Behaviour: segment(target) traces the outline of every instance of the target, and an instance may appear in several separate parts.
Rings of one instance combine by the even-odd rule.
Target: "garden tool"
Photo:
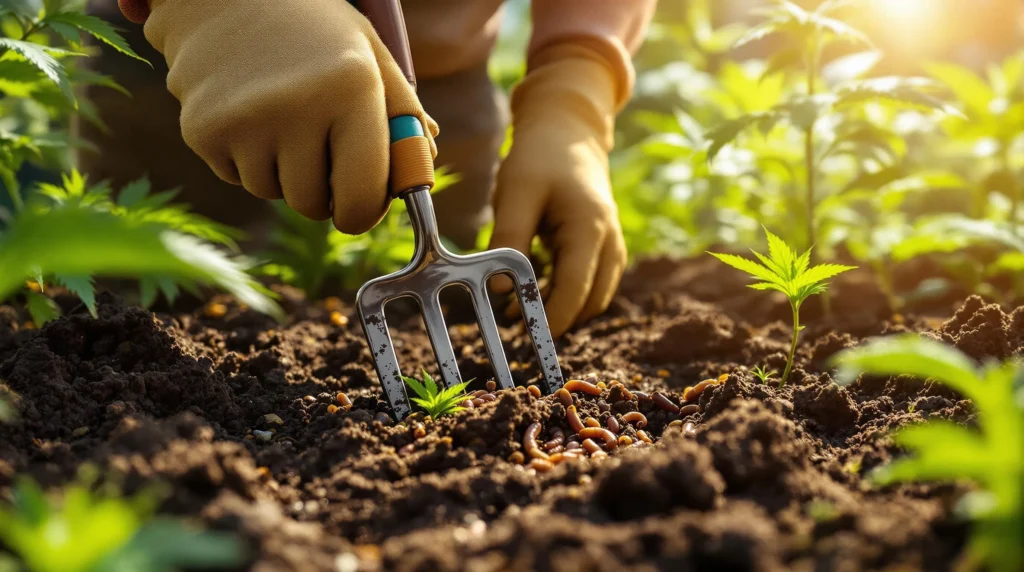
[[[433,158],[421,121],[413,116],[399,116],[389,120],[391,147],[390,190],[392,197],[404,199],[415,234],[415,250],[410,264],[402,270],[366,283],[357,293],[357,308],[379,379],[396,418],[400,420],[412,411],[385,316],[385,304],[398,298],[412,298],[419,304],[444,385],[450,387],[462,381],[439,299],[440,290],[453,285],[461,286],[470,293],[477,316],[482,338],[498,384],[507,389],[514,386],[488,295],[488,279],[502,273],[512,279],[525,322],[536,352],[543,377],[543,391],[552,393],[564,384],[535,274],[527,257],[517,250],[506,248],[465,256],[453,254],[441,244],[430,193],[433,182]],[[368,18],[411,84],[415,87],[415,75],[402,11],[398,0],[351,0],[353,4]]]

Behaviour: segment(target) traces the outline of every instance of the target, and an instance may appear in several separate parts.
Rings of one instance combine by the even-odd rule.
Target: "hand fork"
[[[477,316],[482,338],[499,386],[508,389],[514,386],[488,295],[488,279],[502,273],[511,277],[540,365],[545,393],[552,393],[564,384],[535,274],[527,257],[513,249],[504,248],[467,256],[454,255],[441,244],[430,193],[433,177],[433,161],[419,119],[411,115],[390,119],[391,145],[391,195],[405,201],[415,235],[415,250],[410,264],[402,270],[366,283],[357,293],[357,307],[379,379],[396,418],[400,420],[412,412],[385,316],[385,304],[399,298],[413,298],[420,306],[444,385],[450,387],[461,382],[457,360],[450,340],[439,300],[440,290],[458,284],[470,293]],[[414,88],[416,84],[403,15],[398,0],[353,0],[353,4],[368,18]]]

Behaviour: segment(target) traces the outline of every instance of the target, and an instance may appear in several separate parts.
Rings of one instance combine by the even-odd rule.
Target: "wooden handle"
[[[416,79],[404,17],[399,0],[350,0],[355,7],[368,19],[414,89],[416,88]]]

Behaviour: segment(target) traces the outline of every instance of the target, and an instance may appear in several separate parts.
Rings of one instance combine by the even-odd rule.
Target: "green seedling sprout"
[[[874,375],[910,375],[943,383],[971,400],[977,410],[978,430],[943,420],[932,420],[896,431],[895,441],[913,454],[874,471],[871,478],[880,485],[913,481],[969,480],[979,484],[982,490],[965,496],[962,506],[974,520],[967,556],[972,568],[983,562],[992,572],[1010,572],[1024,569],[1024,417],[1024,372],[1019,361],[991,362],[980,367],[970,358],[956,349],[936,341],[911,334],[873,340],[859,347],[839,353],[833,360],[839,365],[838,382],[846,385],[863,373]]]
[[[825,293],[827,286],[826,280],[856,267],[833,264],[823,264],[810,267],[811,248],[799,255],[781,239],[765,229],[769,247],[769,256],[752,251],[761,263],[735,255],[708,253],[730,266],[747,273],[758,282],[750,285],[753,289],[779,291],[786,295],[791,305],[793,326],[792,339],[785,370],[780,381],[779,388],[785,385],[792,368],[800,331],[805,327],[800,324],[799,310],[804,301],[813,295]]]
[[[401,377],[405,382],[418,396],[410,399],[415,403],[420,406],[429,414],[432,419],[436,419],[442,416],[449,415],[465,410],[459,404],[467,398],[464,390],[472,380],[457,384],[447,389],[442,390],[432,377],[423,369],[422,374],[422,381],[406,376]]]
[[[777,371],[773,370],[768,370],[762,366],[757,366],[752,369],[753,375],[763,384],[765,384],[772,378],[777,375]]]

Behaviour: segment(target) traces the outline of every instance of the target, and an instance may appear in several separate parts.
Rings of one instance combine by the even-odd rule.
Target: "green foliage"
[[[343,288],[356,289],[371,278],[400,270],[410,262],[415,248],[415,238],[403,201],[394,201],[384,220],[369,232],[356,236],[343,234],[336,231],[330,221],[317,222],[306,219],[283,204],[275,204],[279,224],[271,231],[270,238],[273,249],[262,256],[268,262],[260,270],[265,274],[277,277],[304,290],[310,298],[320,296],[325,283],[332,279],[340,281]],[[458,181],[459,175],[440,169],[436,172],[433,192],[438,192]]]
[[[850,383],[861,373],[876,375],[910,375],[943,383],[971,400],[978,411],[978,431],[946,421],[935,420],[898,430],[895,441],[913,454],[881,468],[873,474],[874,481],[883,485],[899,482],[967,479],[978,483],[984,490],[968,495],[963,506],[975,521],[970,544],[970,557],[987,564],[989,570],[1010,572],[1024,568],[1024,451],[1024,373],[1019,362],[991,363],[979,367],[967,356],[952,347],[913,334],[875,340],[837,355],[835,361],[840,367],[838,378],[841,383]]]
[[[421,407],[435,420],[439,417],[456,413],[465,410],[459,404],[466,399],[465,389],[471,381],[463,382],[446,389],[442,390],[431,376],[423,369],[422,374],[422,382],[414,378],[403,376],[405,383],[419,396],[410,399]]]
[[[14,487],[14,503],[9,506],[0,506],[0,540],[19,557],[28,572],[88,572],[100,570],[113,571],[168,572],[186,567],[207,569],[236,567],[245,561],[243,548],[235,538],[217,533],[204,533],[189,529],[179,522],[154,518],[158,498],[150,492],[127,498],[108,492],[95,492],[88,479],[65,487],[60,498],[48,498],[35,483],[24,479]]]
[[[30,276],[42,290],[46,282],[52,280],[78,296],[95,316],[95,289],[92,277],[97,274],[141,277],[144,302],[152,301],[150,293],[160,288],[171,300],[179,287],[192,288],[199,283],[211,283],[232,292],[243,302],[260,311],[277,314],[279,310],[264,288],[246,274],[247,261],[216,249],[211,242],[235,248],[236,231],[189,212],[186,205],[169,204],[175,192],[151,193],[148,181],[140,180],[126,186],[115,202],[112,189],[104,183],[92,186],[76,171],[64,176],[62,186],[42,184],[26,205],[0,234],[0,265],[9,270],[0,280],[0,301],[10,295]],[[34,321],[40,325],[60,314],[56,305],[41,293],[26,291],[26,303]]]
[[[754,376],[763,384],[765,384],[779,372],[772,370],[768,370],[762,366],[756,366],[751,370]]]
[[[811,249],[799,255],[781,239],[765,229],[769,247],[768,256],[753,252],[758,261],[747,259],[736,255],[709,253],[728,265],[749,274],[756,282],[749,287],[758,290],[772,290],[782,292],[790,302],[793,319],[792,341],[786,367],[780,382],[780,387],[785,385],[792,367],[799,334],[804,327],[800,324],[799,311],[804,301],[811,296],[824,293],[827,289],[827,280],[855,267],[833,264],[810,265]]]

